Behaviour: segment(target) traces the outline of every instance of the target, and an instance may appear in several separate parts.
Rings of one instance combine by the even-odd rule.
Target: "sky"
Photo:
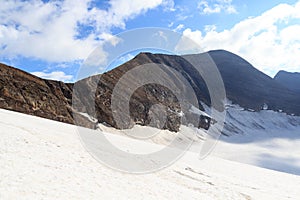
[[[256,68],[272,77],[280,70],[284,70],[292,72],[300,72],[300,0],[294,0],[262,0],[243,1],[239,0],[98,0],[0,0],[0,62],[16,67],[43,78],[52,79],[68,82],[75,81],[81,65],[97,47],[105,41],[110,40],[127,31],[149,27],[156,27],[170,30],[189,38],[199,45],[203,51],[218,49],[225,49],[241,56],[251,63]],[[113,62],[118,64],[130,59],[141,50],[137,50],[132,54],[124,55],[118,60]],[[101,54],[107,55],[106,51]]]

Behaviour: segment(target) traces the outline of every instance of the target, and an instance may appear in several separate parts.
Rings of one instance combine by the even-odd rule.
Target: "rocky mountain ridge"
[[[208,67],[202,61],[205,56],[209,55],[215,63],[223,79],[227,98],[245,109],[257,111],[262,110],[267,105],[268,109],[300,116],[300,95],[282,84],[259,71],[239,56],[223,50],[217,50],[202,54],[181,56],[160,54],[141,53],[131,60],[112,70],[101,75],[92,76],[77,82],[74,84],[42,79],[12,67],[0,64],[0,108],[8,109],[59,121],[84,126],[90,128],[95,128],[97,123],[105,123],[117,128],[129,128],[136,124],[152,126],[177,132],[181,123],[185,124],[192,123],[196,126],[207,129],[210,122],[206,117],[197,116],[189,112],[189,107],[181,107],[177,96],[169,89],[158,84],[147,84],[136,89],[130,98],[129,105],[130,119],[121,119],[122,123],[116,123],[113,115],[116,110],[112,110],[111,102],[113,91],[116,85],[127,72],[139,66],[151,63],[166,65],[182,75],[191,86],[196,96],[198,105],[191,104],[203,110],[202,103],[210,105],[211,101],[206,84],[201,76],[187,60],[193,58],[198,58],[200,67]],[[166,110],[163,124],[160,119],[161,108]],[[73,88],[79,85],[83,86],[75,96]],[[91,120],[79,113],[86,113],[96,120]],[[173,85],[180,87],[184,83],[180,81]],[[123,110],[123,106],[117,104],[117,109]],[[80,104],[74,109],[76,102]],[[170,76],[175,74],[167,71]],[[85,97],[79,100],[77,96]],[[183,121],[182,110],[185,117]]]
[[[12,67],[0,63],[0,107],[6,109],[12,110],[24,113],[46,118],[62,122],[69,123],[73,123],[72,111],[71,107],[72,97],[72,88],[73,84],[67,84],[62,82],[42,79],[28,73]]]
[[[275,80],[289,89],[300,94],[300,73],[294,72],[294,73],[281,70],[275,75],[274,80]]]

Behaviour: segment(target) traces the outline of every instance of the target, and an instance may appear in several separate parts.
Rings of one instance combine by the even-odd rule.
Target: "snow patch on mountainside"
[[[289,115],[285,113],[281,112],[277,112],[270,110],[262,110],[258,112],[255,112],[244,109],[237,105],[230,104],[232,105],[227,105],[226,111],[226,119],[225,128],[223,133],[227,135],[240,134],[251,134],[256,131],[271,132],[275,130],[281,129],[286,131],[291,130],[297,127],[300,127],[300,117],[296,116]]]
[[[258,112],[250,111],[229,102],[226,106],[226,118],[223,133],[214,151],[214,154],[220,157],[235,161],[241,162],[279,171],[300,175],[300,116],[287,115],[286,113],[269,110],[264,109]]]
[[[231,136],[234,135],[252,135],[253,133],[260,132],[270,133],[275,132],[279,130],[284,130],[285,132],[292,131],[300,128],[300,117],[293,115],[289,115],[283,112],[278,112],[271,110],[267,110],[267,104],[259,111],[255,111],[250,109],[246,109],[236,104],[233,104],[229,99],[225,105],[226,113],[225,123],[222,132],[223,135]],[[210,115],[211,109],[203,103],[202,104],[207,114]]]

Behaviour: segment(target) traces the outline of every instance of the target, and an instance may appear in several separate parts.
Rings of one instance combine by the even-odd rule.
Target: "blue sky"
[[[132,29],[148,27],[159,27],[172,30],[190,38],[198,44],[205,51],[216,49],[225,49],[242,56],[257,68],[271,76],[275,75],[278,70],[300,71],[300,20],[300,1],[296,0],[283,1],[275,0],[253,1],[229,0],[105,0],[101,1],[89,0],[30,0],[26,1],[18,0],[2,0],[0,4],[0,62],[13,66],[42,77],[70,82],[75,81],[79,69],[82,63],[89,55],[97,47],[104,41],[112,38],[116,35]],[[114,62],[117,64],[133,57],[140,49]]]

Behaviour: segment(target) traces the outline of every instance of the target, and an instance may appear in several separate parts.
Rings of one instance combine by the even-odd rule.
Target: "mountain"
[[[222,50],[209,51],[208,53],[214,61],[220,72],[223,79],[226,91],[226,95],[228,99],[244,108],[258,111],[262,109],[264,104],[268,104],[268,109],[276,111],[281,110],[287,113],[293,113],[299,115],[300,113],[300,106],[298,103],[300,100],[300,96],[289,90],[285,87],[275,81],[270,77],[253,67],[252,65],[242,58],[230,52]],[[196,57],[200,55],[192,55]]]
[[[274,79],[278,82],[283,85],[287,88],[291,90],[300,94],[300,73],[293,73],[280,70],[275,76]]]
[[[73,121],[71,105],[72,95],[72,84],[66,84],[62,82],[47,80],[42,79],[20,70],[0,63],[0,107],[3,108],[50,119],[67,123],[72,123]]]
[[[198,127],[208,129],[211,120],[204,113],[199,115],[191,111],[192,106],[199,107],[199,111],[204,111],[203,105],[211,105],[208,89],[203,77],[199,74],[199,70],[207,70],[206,58],[210,56],[219,70],[225,85],[227,99],[247,110],[259,111],[266,107],[270,110],[279,111],[295,115],[300,115],[300,95],[289,89],[282,84],[259,71],[244,59],[232,53],[222,50],[217,50],[199,54],[182,56],[146,53],[141,53],[131,60],[112,70],[103,74],[89,77],[72,84],[66,84],[61,82],[41,79],[20,70],[1,64],[0,73],[0,108],[4,108],[68,123],[74,123],[91,128],[95,128],[98,122],[107,124],[120,129],[129,128],[135,124],[151,126],[178,132],[181,122],[186,125],[191,123]],[[171,82],[170,87],[180,88],[177,93],[160,84],[142,84],[143,86],[135,88],[135,80],[150,78],[144,75],[152,74],[150,66],[144,68],[144,73],[137,75],[128,73],[141,66],[154,63],[169,66],[151,75],[153,77],[162,77],[160,81]],[[181,107],[178,96],[189,95],[188,83],[191,87],[197,100],[186,104]],[[120,101],[128,99],[130,117],[122,117],[122,113],[127,113],[125,103]],[[132,95],[122,92],[113,93],[117,85],[120,91],[132,90]],[[166,110],[165,115],[160,117],[162,108]],[[120,100],[112,105],[114,97]],[[185,80],[178,79],[178,72]],[[191,63],[197,64],[198,72]],[[164,119],[166,123],[162,123],[159,119]],[[119,116],[118,124],[115,118]],[[119,115],[114,114],[119,110]],[[221,111],[223,108],[215,108]]]
[[[249,63],[240,57],[224,50],[217,50],[202,54],[180,56],[160,54],[142,53],[126,63],[100,76],[93,77],[94,80],[100,80],[98,89],[96,93],[96,113],[94,117],[100,120],[101,118],[110,124],[116,126],[115,122],[111,118],[112,114],[111,105],[108,99],[111,99],[114,88],[124,75],[139,66],[153,63],[166,65],[175,70],[181,73],[192,87],[199,101],[210,106],[210,99],[207,87],[203,79],[199,73],[189,61],[195,61],[192,63],[197,63],[197,67],[204,71],[207,54],[212,58],[220,72],[224,82],[227,97],[233,104],[237,104],[246,109],[257,111],[261,110],[267,106],[270,110],[287,112],[285,113],[300,115],[299,95],[289,90],[279,83],[255,68]],[[126,121],[121,128],[128,128],[137,122],[142,125],[149,125],[149,118],[148,113],[151,106],[157,103],[162,103],[170,109],[168,122],[164,128],[179,130],[176,126],[179,122],[181,117],[175,114],[179,112],[179,106],[174,95],[169,91],[157,85],[152,84],[140,88],[132,95],[130,103],[132,116],[131,121]],[[127,84],[123,84],[124,90],[136,80],[140,78],[136,76],[128,77]],[[160,102],[159,98],[164,95],[171,101]],[[82,85],[83,88],[88,87],[93,81],[90,79],[87,83]],[[181,81],[177,81],[176,86],[185,85]],[[198,103],[199,108],[203,110],[201,103]],[[174,72],[166,70],[170,75]],[[167,82],[173,82],[169,78]],[[85,101],[85,93],[82,96]],[[122,105],[118,109],[123,110]],[[202,123],[200,127],[206,126]],[[188,113],[185,109],[184,114]],[[119,97],[120,100],[125,97]],[[151,72],[144,72],[149,74]]]
[[[13,67],[8,66],[0,63],[0,108],[16,111],[23,113],[41,117],[58,121],[71,124],[74,124],[73,116],[76,116],[80,125],[90,128],[95,128],[93,124],[89,122],[86,118],[73,112],[72,105],[73,84],[69,83],[64,83],[59,81],[47,80],[43,79]]]

